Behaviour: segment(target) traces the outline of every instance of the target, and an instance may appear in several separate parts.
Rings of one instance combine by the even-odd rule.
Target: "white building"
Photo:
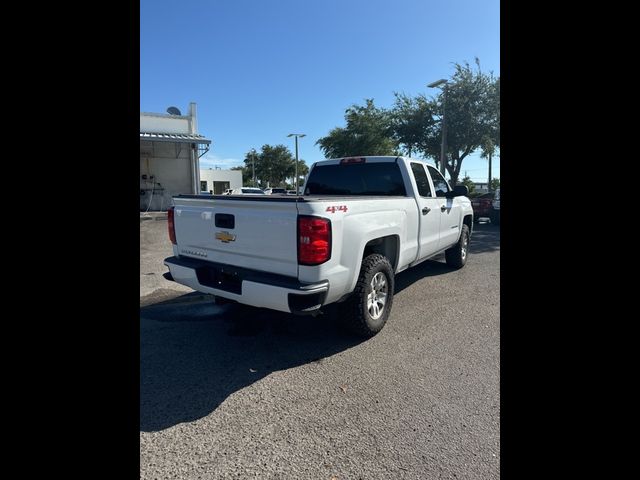
[[[242,172],[238,170],[227,170],[213,169],[200,169],[200,190],[204,192],[211,192],[214,194],[222,194],[226,189],[241,188],[243,185],[242,176]]]
[[[197,133],[196,103],[191,102],[189,108],[189,115],[182,115],[174,106],[167,110],[174,112],[165,114],[140,112],[140,211],[150,210],[163,211],[170,207],[172,196],[180,194],[196,194],[200,192],[200,177],[199,158],[208,151],[212,141]]]
[[[475,186],[475,192],[480,193],[488,193],[489,191],[489,186],[488,182],[473,182]]]

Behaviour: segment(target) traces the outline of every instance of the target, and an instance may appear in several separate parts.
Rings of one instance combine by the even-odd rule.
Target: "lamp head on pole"
[[[448,80],[444,79],[440,79],[438,80],[433,82],[427,85],[428,88],[435,88],[447,83],[448,83]]]

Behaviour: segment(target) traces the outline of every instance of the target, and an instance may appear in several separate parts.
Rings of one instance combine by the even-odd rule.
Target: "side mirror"
[[[446,198],[453,198],[459,196],[468,196],[469,193],[468,188],[466,185],[458,185],[454,187],[452,191],[447,192],[445,195]]]

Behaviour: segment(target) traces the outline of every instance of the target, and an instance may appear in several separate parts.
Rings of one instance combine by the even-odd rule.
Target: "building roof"
[[[211,144],[211,140],[207,139],[203,136],[198,134],[157,133],[149,132],[140,132],[140,140],[159,142],[189,143]]]

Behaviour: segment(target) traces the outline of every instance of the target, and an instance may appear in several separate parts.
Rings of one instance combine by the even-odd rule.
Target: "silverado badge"
[[[215,238],[219,240],[220,240],[224,243],[228,243],[232,241],[235,241],[236,237],[235,235],[229,234],[229,232],[223,231],[215,233]]]

